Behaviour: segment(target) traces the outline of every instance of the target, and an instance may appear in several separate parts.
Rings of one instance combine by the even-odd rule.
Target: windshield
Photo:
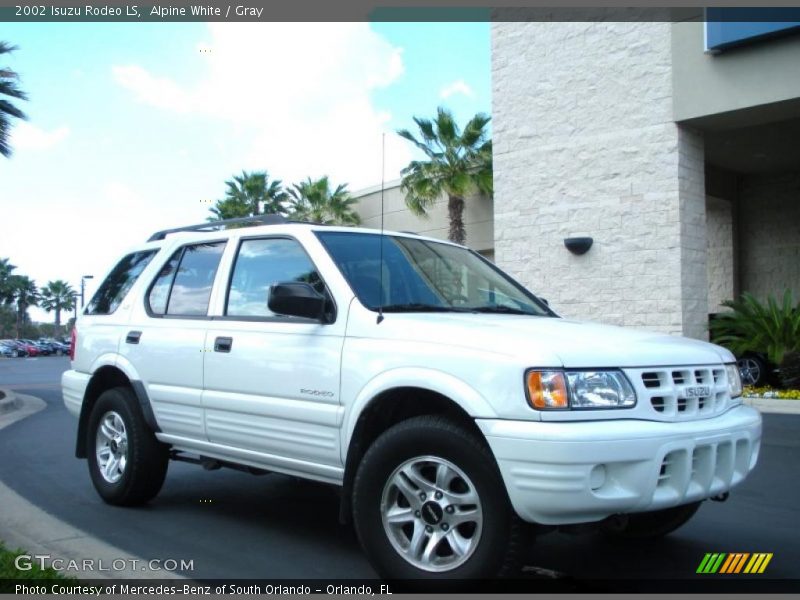
[[[316,232],[319,238],[345,277],[361,303],[371,310],[377,310],[380,303],[385,312],[490,312],[544,316],[555,316],[542,302],[477,254],[461,247],[414,238],[353,232]],[[379,268],[381,252],[381,239],[383,239],[383,285],[381,290],[381,272]]]

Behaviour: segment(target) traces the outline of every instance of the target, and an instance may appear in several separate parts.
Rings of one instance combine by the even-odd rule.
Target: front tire
[[[523,528],[508,499],[503,481],[493,457],[482,439],[467,429],[441,417],[423,416],[403,421],[383,433],[366,452],[357,471],[353,492],[353,514],[357,535],[370,561],[381,576],[390,579],[468,579],[493,577],[513,572],[523,549]]]
[[[166,474],[169,457],[169,447],[159,442],[143,418],[136,398],[131,389],[126,387],[118,387],[104,391],[98,399],[89,417],[86,444],[90,475],[95,488],[103,500],[111,505],[132,506],[144,504],[156,496],[162,487]]]
[[[603,533],[615,538],[633,540],[654,539],[668,535],[682,526],[691,519],[700,507],[701,502],[688,504],[656,511],[616,516],[603,523],[602,527]]]

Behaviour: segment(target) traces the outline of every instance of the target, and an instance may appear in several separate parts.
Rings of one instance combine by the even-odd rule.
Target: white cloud
[[[267,168],[273,176],[292,182],[308,176],[317,177],[327,173],[337,182],[349,182],[352,190],[380,181],[381,132],[386,131],[386,155],[387,179],[393,178],[411,157],[410,148],[387,128],[388,116],[373,105],[371,95],[375,90],[391,85],[403,72],[402,50],[393,46],[364,23],[215,23],[209,25],[210,40],[198,42],[197,47],[208,51],[196,53],[197,59],[205,62],[205,76],[200,80],[188,85],[136,65],[115,66],[112,74],[118,83],[133,92],[139,101],[161,109],[223,120],[247,132],[248,144],[238,149],[245,168]]]
[[[45,198],[34,195],[31,202],[20,204],[14,215],[12,224],[4,230],[0,243],[0,257],[11,257],[19,272],[33,277],[39,287],[54,279],[64,279],[78,292],[82,275],[94,275],[93,279],[86,281],[86,299],[90,298],[108,270],[116,263],[125,251],[142,243],[157,229],[204,221],[206,209],[198,203],[189,216],[183,204],[170,202],[162,198],[153,199],[148,192],[118,180],[102,180],[86,183],[85,195],[77,196],[66,193],[58,198],[58,203],[48,205],[45,218],[40,207],[46,202]],[[46,240],[65,240],[66,248],[56,251],[52,245],[30,244],[30,223],[35,223],[37,239]],[[29,311],[34,321],[52,322],[53,315],[33,306]]]
[[[49,131],[36,126],[24,121],[17,121],[11,130],[11,146],[16,150],[46,150],[54,147],[67,138],[70,133],[70,129],[65,125]]]
[[[194,100],[176,84],[167,78],[157,78],[138,65],[116,66],[112,68],[112,72],[117,82],[135,92],[138,100],[155,106],[180,112],[186,112],[196,109],[193,105]]]
[[[447,99],[453,95],[460,94],[470,97],[474,96],[474,93],[471,87],[462,80],[459,79],[443,87],[440,92],[440,97],[443,99]]]

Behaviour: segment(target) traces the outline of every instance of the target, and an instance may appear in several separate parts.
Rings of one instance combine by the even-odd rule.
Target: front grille
[[[653,410],[654,416],[662,420],[688,420],[716,415],[727,409],[730,403],[725,367],[719,366],[677,367],[658,369],[638,369],[638,376],[641,382],[638,393],[641,403]]]

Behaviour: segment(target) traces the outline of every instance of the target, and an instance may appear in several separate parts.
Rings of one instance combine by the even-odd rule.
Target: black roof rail
[[[261,215],[207,222],[199,224],[169,229],[158,231],[151,235],[147,242],[153,241],[162,240],[168,235],[173,233],[182,232],[214,230],[231,225],[249,225],[253,226],[282,224],[288,222],[284,216],[279,214],[265,214]]]

